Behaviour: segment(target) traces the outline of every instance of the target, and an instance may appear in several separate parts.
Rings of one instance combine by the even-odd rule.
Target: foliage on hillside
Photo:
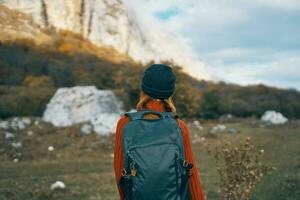
[[[129,58],[124,55],[119,54],[109,47],[99,48],[90,43],[79,36],[66,32],[58,33],[56,32],[50,43],[39,45],[29,40],[21,40],[10,42],[0,42],[0,83],[1,87],[0,94],[0,117],[7,117],[17,115],[41,115],[44,107],[58,87],[68,87],[78,85],[94,85],[100,89],[111,89],[123,100],[127,110],[133,108],[137,101],[140,90],[140,83],[145,65],[134,62]],[[284,90],[268,87],[261,85],[245,87],[230,84],[209,82],[196,80],[185,73],[177,66],[173,66],[177,75],[177,84],[174,99],[180,114],[185,117],[197,117],[214,118],[227,113],[231,113],[237,116],[248,116],[255,115],[259,116],[266,110],[271,109],[279,111],[292,118],[300,117],[300,93],[294,90]],[[15,105],[30,105],[27,110],[21,106]]]
[[[27,116],[40,116],[44,111],[49,100],[55,92],[54,88],[42,87],[37,87],[33,88],[27,87],[14,87],[0,86],[0,118],[3,118],[13,116],[20,116],[18,115]]]
[[[300,93],[296,90],[291,89],[289,90],[285,90],[272,87],[268,87],[262,84],[244,87],[232,84],[218,83],[207,83],[204,92],[204,96],[203,100],[204,102],[202,105],[203,117],[210,118],[214,117],[219,116],[225,113],[230,113],[234,115],[243,117],[252,116],[261,116],[267,110],[275,110],[282,113],[290,118],[300,118]]]

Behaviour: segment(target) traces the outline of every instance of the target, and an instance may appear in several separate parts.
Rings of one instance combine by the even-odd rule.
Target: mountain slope
[[[0,38],[2,41],[5,40],[13,40],[17,39],[26,38],[34,39],[38,42],[42,39],[47,40],[47,38],[50,38],[46,34],[41,31],[40,26],[33,21],[31,17],[25,14],[18,11],[12,10],[0,4]]]
[[[21,115],[41,115],[47,103],[57,88],[79,85],[94,85],[100,89],[111,89],[120,97],[127,109],[134,108],[140,92],[140,82],[145,65],[135,61],[128,56],[117,51],[113,47],[108,45],[99,47],[83,37],[80,33],[76,34],[71,31],[61,31],[50,26],[46,27],[31,16],[25,14],[0,5],[0,118]],[[174,70],[177,76],[177,83],[174,98],[178,112],[186,117],[196,117],[215,118],[230,113],[239,116],[260,116],[267,110],[275,110],[281,112],[289,118],[300,118],[300,93],[292,90],[282,90],[261,85],[245,87],[222,83],[214,83],[196,80],[174,65]],[[17,2],[19,6],[24,3],[32,1],[25,0]],[[28,13],[34,11],[27,9]],[[31,4],[23,4],[26,6]]]
[[[209,78],[204,65],[201,61],[193,58],[185,49],[184,45],[180,44],[177,38],[172,35],[165,32],[158,27],[154,27],[150,30],[143,27],[139,24],[133,15],[129,13],[126,7],[121,0],[30,0],[0,0],[0,4],[27,14],[32,17],[34,22],[43,28],[50,27],[67,30],[77,33],[88,39],[93,43],[99,46],[110,46],[121,53],[126,54],[138,61],[145,63],[153,60],[157,62],[164,61],[171,61],[183,67],[184,71],[198,78]]]
[[[56,36],[54,40],[46,45],[38,45],[29,40],[19,40],[12,42],[4,42],[0,43],[0,118],[13,116],[28,115],[41,115],[55,90],[62,87],[93,85],[100,89],[106,89],[113,90],[118,97],[123,101],[126,110],[134,108],[140,92],[140,84],[143,72],[144,66],[130,60],[118,60],[121,56],[114,55],[96,54],[93,50],[87,51],[93,47],[91,43],[69,32],[63,32]],[[186,117],[194,117],[215,118],[230,113],[236,116],[246,117],[255,115],[260,116],[267,110],[275,110],[280,112],[290,119],[300,117],[300,93],[293,90],[284,90],[261,85],[245,87],[230,84],[199,81],[184,73],[177,67],[173,67],[177,77],[176,91],[174,95],[174,99],[179,115]],[[103,51],[103,53],[111,53],[112,51]]]

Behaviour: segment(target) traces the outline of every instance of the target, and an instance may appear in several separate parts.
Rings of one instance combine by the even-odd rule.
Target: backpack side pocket
[[[132,186],[133,186],[132,182],[132,178],[130,174],[128,175],[127,173],[123,175],[122,176],[119,183],[120,187],[122,188],[124,192],[125,200],[132,200]]]
[[[188,200],[190,199],[189,184],[190,174],[190,170],[193,166],[193,164],[191,163],[189,163],[185,160],[183,160],[182,163],[182,175],[181,173],[182,182],[180,190],[180,192],[182,199]]]

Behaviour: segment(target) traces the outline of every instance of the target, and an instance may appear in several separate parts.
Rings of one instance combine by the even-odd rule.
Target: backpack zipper
[[[176,181],[176,188],[178,196],[179,194],[179,181],[178,183],[179,178],[179,174],[178,171],[179,169],[178,162],[179,164],[178,160],[179,162],[178,155],[179,154],[175,153],[175,167]]]
[[[129,162],[130,175],[132,176],[136,176],[137,172],[137,163],[135,162],[133,157],[130,151],[127,152],[128,156]]]

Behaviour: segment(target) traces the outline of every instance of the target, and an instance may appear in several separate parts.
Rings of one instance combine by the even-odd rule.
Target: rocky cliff
[[[194,58],[188,53],[176,37],[159,28],[152,27],[151,30],[141,26],[135,18],[135,15],[130,12],[121,0],[0,0],[0,4],[4,5],[11,9],[16,10],[31,16],[34,22],[42,28],[50,27],[67,30],[80,34],[98,46],[110,46],[120,52],[128,55],[134,59],[145,63],[152,60],[157,61],[171,61],[184,67],[185,71],[199,78],[210,78],[206,71],[204,65],[201,61]]]

